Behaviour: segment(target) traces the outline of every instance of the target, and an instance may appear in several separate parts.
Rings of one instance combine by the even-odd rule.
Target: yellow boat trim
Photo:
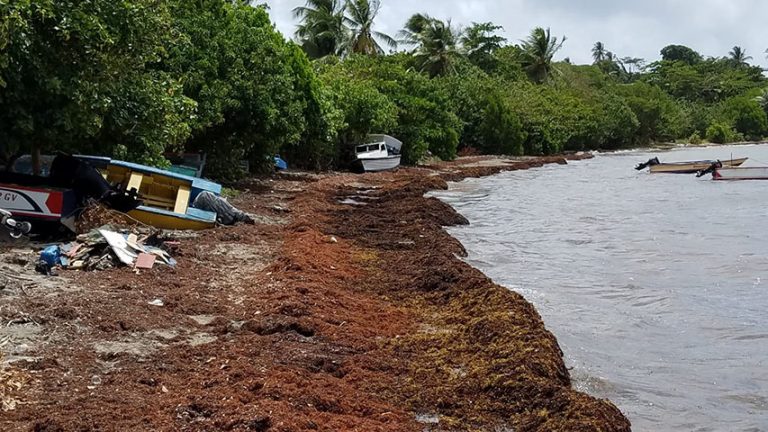
[[[156,213],[141,209],[135,209],[127,213],[133,218],[141,222],[159,229],[186,230],[200,230],[212,228],[216,223],[189,219],[182,217]]]

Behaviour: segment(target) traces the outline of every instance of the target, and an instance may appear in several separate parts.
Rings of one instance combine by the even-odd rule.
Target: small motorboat
[[[713,180],[724,181],[753,180],[768,180],[768,167],[740,167],[726,166],[723,162],[717,161],[707,168],[698,172],[696,177],[702,177],[711,173]]]
[[[79,159],[86,161],[100,172],[109,183],[134,194],[142,201],[141,205],[127,212],[134,219],[157,228],[180,230],[199,230],[213,227],[217,219],[217,213],[192,207],[195,200],[202,192],[209,192],[217,196],[221,194],[222,186],[204,179],[147,166],[103,157],[85,156],[78,156]]]
[[[368,135],[366,144],[356,146],[355,151],[357,168],[361,169],[365,172],[373,172],[391,170],[395,169],[400,166],[401,156],[402,142],[388,135]]]
[[[638,165],[634,168],[639,171],[648,168],[651,173],[686,174],[692,174],[707,169],[717,162],[722,163],[724,167],[739,167],[749,159],[747,158],[732,159],[723,161],[709,160],[692,161],[669,163],[661,163],[658,158],[653,158],[646,162]]]

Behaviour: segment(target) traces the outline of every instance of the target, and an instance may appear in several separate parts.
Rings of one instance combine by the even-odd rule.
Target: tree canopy
[[[209,163],[206,175],[231,181],[251,171],[269,168],[272,155],[279,153],[294,166],[315,169],[344,168],[351,160],[353,147],[371,133],[390,133],[404,141],[404,162],[416,163],[428,156],[450,159],[461,153],[541,154],[592,149],[614,149],[657,141],[707,139],[720,142],[761,138],[768,133],[768,84],[761,68],[750,64],[751,59],[739,45],[721,57],[707,58],[685,45],[670,45],[661,49],[661,59],[648,64],[641,58],[611,52],[605,43],[596,42],[591,51],[593,65],[575,65],[557,57],[567,39],[552,36],[551,31],[537,26],[525,40],[510,44],[502,35],[502,27],[491,22],[471,23],[465,27],[421,13],[404,22],[397,53],[395,39],[378,31],[376,20],[385,5],[382,0],[310,0],[293,11],[297,22],[294,43],[275,30],[266,8],[246,1],[204,0],[91,0],[84,2],[69,0],[0,0],[0,161],[6,164],[22,154],[64,151],[106,155],[162,166],[168,151],[207,152]]]

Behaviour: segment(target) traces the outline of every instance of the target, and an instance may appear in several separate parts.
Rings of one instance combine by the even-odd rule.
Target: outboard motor
[[[649,160],[645,163],[638,164],[635,168],[636,170],[640,171],[650,166],[654,166],[660,164],[658,157],[656,157]]]
[[[5,229],[9,230],[10,236],[15,239],[17,239],[27,234],[31,231],[31,224],[28,222],[23,222],[17,221],[13,218],[11,213],[4,209],[0,209],[0,223]]]
[[[52,162],[50,173],[51,180],[65,187],[72,188],[77,195],[79,201],[83,202],[90,198],[103,203],[115,210],[122,212],[127,212],[134,209],[142,204],[137,195],[136,191],[126,191],[113,186],[102,177],[100,173],[87,162],[67,154],[59,154]]]
[[[718,168],[722,168],[723,166],[722,162],[718,160],[714,163],[708,168],[704,170],[701,170],[697,172],[696,177],[699,178],[711,173],[714,173]]]

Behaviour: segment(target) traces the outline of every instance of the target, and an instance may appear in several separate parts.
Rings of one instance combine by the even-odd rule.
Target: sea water
[[[466,216],[472,225],[448,229],[467,247],[469,262],[499,283],[523,295],[537,307],[549,329],[557,336],[577,388],[597,397],[610,399],[631,419],[634,431],[768,431],[768,181],[718,182],[689,175],[660,175],[634,171],[634,165],[657,155],[663,162],[751,157],[745,166],[768,166],[768,145],[677,149],[669,152],[638,151],[599,155],[594,159],[454,183],[448,191],[434,194]]]

